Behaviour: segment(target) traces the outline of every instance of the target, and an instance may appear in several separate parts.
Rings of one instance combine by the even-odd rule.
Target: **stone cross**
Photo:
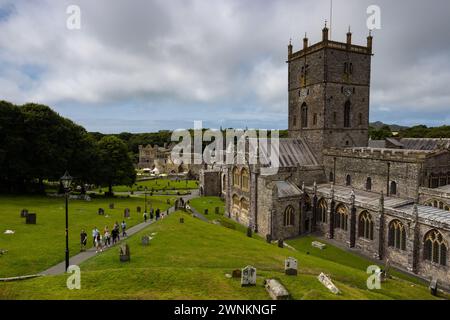
[[[241,280],[241,286],[255,286],[256,284],[256,268],[255,268],[251,266],[246,266],[246,267],[242,269]]]
[[[296,259],[292,257],[288,257],[285,261],[285,274],[288,275],[297,275],[298,272],[297,267],[298,269],[298,264],[297,259]]]

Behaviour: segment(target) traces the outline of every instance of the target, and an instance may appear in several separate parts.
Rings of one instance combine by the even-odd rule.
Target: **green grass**
[[[295,299],[433,299],[426,287],[403,279],[390,279],[382,284],[382,289],[370,291],[366,286],[367,277],[365,264],[353,262],[342,264],[328,259],[327,254],[331,257],[344,252],[331,246],[322,252],[322,256],[278,247],[260,240],[249,238],[240,232],[202,221],[183,213],[178,212],[169,216],[145,229],[127,240],[131,253],[131,262],[120,263],[116,247],[81,264],[81,290],[69,290],[65,287],[67,275],[49,276],[18,282],[0,283],[0,299],[226,299],[270,299],[262,284],[265,278],[274,278],[279,279]],[[241,288],[239,279],[230,279],[224,276],[234,269],[253,264],[257,269],[257,286]],[[328,273],[343,294],[337,295],[331,294],[317,279],[317,275],[323,272]],[[297,258],[299,263],[299,273],[297,277],[283,275],[284,259],[290,256]],[[150,245],[146,248],[140,244],[141,235],[156,233]],[[297,240],[295,245],[304,248],[311,239],[306,238]],[[178,223],[180,216],[184,216],[185,224]]]
[[[6,254],[0,257],[0,277],[6,277],[33,274],[41,271],[64,260],[65,244],[65,205],[64,198],[53,198],[41,196],[0,196],[0,249],[9,250]],[[71,256],[79,252],[79,235],[82,229],[86,230],[89,238],[88,245],[92,244],[91,231],[96,225],[101,232],[105,226],[112,227],[115,221],[122,222],[124,209],[129,208],[131,212],[131,218],[127,220],[128,228],[142,221],[142,214],[136,213],[136,207],[140,206],[143,210],[145,205],[143,197],[109,199],[103,198],[93,199],[89,202],[77,200],[69,200],[69,249]],[[167,199],[171,199],[172,206],[176,197],[154,196],[148,197],[149,205],[162,210],[168,209]],[[37,213],[37,225],[25,225],[25,218],[20,218],[20,212],[24,207],[33,213]],[[105,216],[100,216],[96,213],[100,207],[105,209]],[[14,230],[16,234],[10,235],[3,234],[6,229]],[[112,201],[115,205],[115,209],[110,210],[109,205]]]
[[[149,192],[153,189],[153,190],[157,191],[183,190],[188,190],[197,189],[198,185],[196,180],[185,180],[177,181],[169,179],[154,179],[152,180],[137,181],[133,186],[126,186],[122,185],[118,186],[113,186],[113,191],[116,192],[142,191],[144,191],[144,187],[147,187]],[[109,188],[105,187],[94,190],[96,192],[102,191],[103,192],[107,192]]]
[[[210,197],[201,197],[193,199],[190,202],[191,206],[197,210],[201,214],[211,221],[215,220],[219,221],[221,225],[228,228],[233,229],[246,234],[247,230],[247,227],[238,223],[235,221],[225,216],[224,217],[225,207],[225,202],[218,197],[208,196]],[[219,214],[215,214],[215,208],[219,206]],[[256,234],[253,234],[252,237],[260,238],[260,236]],[[208,214],[204,215],[205,209],[208,209]]]

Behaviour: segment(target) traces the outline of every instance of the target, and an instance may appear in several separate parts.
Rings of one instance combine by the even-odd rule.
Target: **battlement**
[[[373,158],[385,160],[393,160],[408,162],[419,162],[424,161],[429,154],[433,153],[432,151],[414,150],[397,149],[379,148],[367,148],[329,148],[324,150],[324,156],[335,156],[352,157]]]
[[[291,43],[289,43],[288,48],[288,62],[305,56],[314,52],[328,48],[331,49],[340,50],[358,54],[373,55],[372,50],[373,38],[371,34],[367,37],[367,45],[365,46],[358,45],[352,44],[352,34],[349,29],[349,31],[347,34],[347,39],[346,43],[342,42],[334,41],[330,40],[328,36],[329,30],[326,26],[322,31],[322,41],[315,44],[311,46],[308,46],[308,39],[305,34],[305,38],[303,40],[303,49],[293,53],[293,47]]]

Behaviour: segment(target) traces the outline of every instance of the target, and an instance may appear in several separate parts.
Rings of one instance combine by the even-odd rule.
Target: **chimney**
[[[347,35],[347,40],[346,42],[348,46],[350,46],[352,42],[352,34],[350,29],[350,25],[348,31],[346,35]]]

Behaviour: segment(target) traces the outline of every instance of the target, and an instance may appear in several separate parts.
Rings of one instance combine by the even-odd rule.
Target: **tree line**
[[[104,136],[99,139],[89,133],[81,126],[61,116],[50,108],[44,105],[31,103],[19,106],[6,101],[0,101],[0,191],[11,193],[34,192],[44,192],[44,181],[58,181],[67,169],[76,183],[82,186],[86,184],[94,184],[108,187],[111,193],[113,185],[118,184],[132,185],[136,178],[133,160],[126,143],[122,140],[113,136]]]

